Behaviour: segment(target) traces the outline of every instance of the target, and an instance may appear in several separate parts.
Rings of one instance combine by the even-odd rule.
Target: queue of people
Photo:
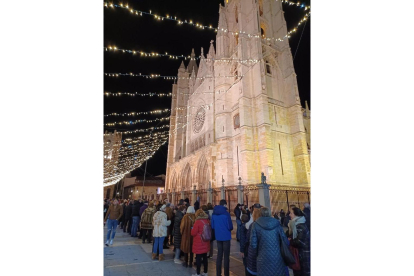
[[[174,263],[189,268],[195,267],[197,272],[193,276],[208,275],[208,258],[213,257],[213,241],[217,243],[216,275],[221,276],[224,266],[224,276],[230,276],[230,253],[233,225],[226,200],[221,200],[219,205],[214,206],[210,203],[202,206],[197,200],[192,207],[187,199],[181,199],[176,207],[166,200],[162,202],[158,201],[126,200],[119,204],[119,200],[115,199],[110,202],[104,202],[104,221],[108,228],[106,246],[112,245],[118,224],[123,231],[130,233],[131,237],[139,237],[143,242],[153,243],[152,259],[164,260],[164,249],[173,246],[174,256]],[[245,275],[282,276],[289,276],[288,266],[292,269],[295,276],[301,276],[310,275],[310,205],[305,203],[303,211],[291,204],[287,213],[282,210],[272,216],[270,209],[255,203],[251,208],[239,203],[234,210],[237,228],[236,238],[240,245],[240,252],[245,268]],[[286,247],[290,253],[290,261],[286,260]]]

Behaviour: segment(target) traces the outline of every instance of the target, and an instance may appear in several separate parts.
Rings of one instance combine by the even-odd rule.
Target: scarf
[[[303,216],[299,217],[296,217],[289,222],[289,231],[292,235],[293,240],[294,239],[297,238],[297,231],[296,226],[301,223],[305,223],[306,222],[306,218]]]

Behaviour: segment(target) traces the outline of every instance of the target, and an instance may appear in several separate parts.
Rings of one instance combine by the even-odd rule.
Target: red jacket
[[[203,229],[204,225],[203,222],[206,224],[210,224],[208,218],[198,217],[191,231],[191,235],[194,237],[193,240],[193,244],[192,249],[193,253],[197,254],[201,254],[206,253],[210,251],[210,242],[208,241],[206,242],[202,241],[201,236]]]

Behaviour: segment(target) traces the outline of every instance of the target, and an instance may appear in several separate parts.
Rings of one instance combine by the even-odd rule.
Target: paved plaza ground
[[[165,261],[151,260],[152,244],[144,243],[143,245],[141,240],[137,238],[133,238],[128,234],[118,228],[116,234],[113,245],[108,247],[103,244],[104,248],[104,276],[162,276],[189,275],[196,274],[196,268],[186,268],[173,262],[173,258],[174,254],[172,245],[169,249],[164,249]],[[244,276],[244,266],[239,251],[239,244],[236,240],[235,236],[236,232],[236,224],[233,220],[234,228],[232,232],[232,237],[230,255],[230,276]],[[213,258],[209,258],[208,269],[208,275],[216,275],[216,268],[217,246],[215,241]],[[107,229],[105,226],[104,231],[104,244],[106,237]],[[200,270],[203,271],[203,265]],[[222,275],[225,275],[223,270]]]

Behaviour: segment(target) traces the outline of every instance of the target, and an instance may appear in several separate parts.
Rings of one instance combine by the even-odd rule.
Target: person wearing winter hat
[[[195,222],[195,214],[194,216],[195,211],[193,206],[189,206],[187,210],[187,214],[185,215],[181,221],[180,228],[180,232],[182,236],[181,239],[181,243],[180,248],[183,253],[185,253],[185,259],[183,264],[182,265],[186,267],[190,267],[191,268],[193,264],[193,254],[192,250],[193,238],[191,235],[191,229],[193,226]],[[189,256],[190,254],[190,258],[189,260]]]
[[[158,248],[159,256],[159,261],[165,260],[164,259],[163,248],[163,244],[164,240],[167,235],[167,226],[171,225],[171,221],[167,219],[167,215],[165,212],[166,208],[166,204],[161,206],[160,211],[156,212],[153,218],[152,222],[153,228],[154,226],[153,234],[154,240],[155,238],[152,256],[152,259],[156,259],[155,258],[157,254],[157,250]]]
[[[146,238],[147,240],[150,244],[151,240],[151,236],[153,228],[152,221],[153,221],[153,217],[156,211],[153,202],[151,202],[150,204],[149,202],[148,208],[146,208],[142,214],[141,224],[141,228],[143,232],[142,244],[143,243],[145,243]]]
[[[193,274],[192,276],[200,276],[201,264],[201,261],[203,261],[204,273],[201,274],[203,276],[207,276],[208,266],[207,252],[211,251],[210,250],[210,241],[204,241],[201,236],[203,232],[205,225],[210,226],[210,222],[208,218],[208,214],[206,214],[204,210],[200,209],[195,213],[196,220],[191,230],[191,235],[193,238],[192,252],[196,254],[196,258],[197,274]]]

